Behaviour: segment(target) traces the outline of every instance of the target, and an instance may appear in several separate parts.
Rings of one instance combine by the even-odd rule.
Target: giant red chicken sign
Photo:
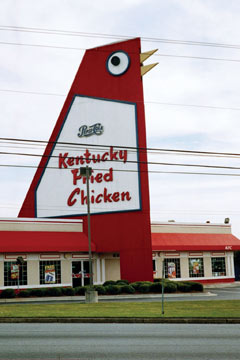
[[[142,62],[152,53],[141,54],[139,38],[92,49],[86,51],[56,124],[19,214],[19,217],[66,217],[82,218],[86,223],[87,206],[86,179],[80,175],[80,167],[90,166],[93,170],[90,180],[90,200],[92,240],[96,245],[97,252],[105,253],[116,252],[120,254],[121,278],[132,280],[153,280],[150,223],[149,196],[145,122],[142,83],[142,74],[152,66],[142,66]]]

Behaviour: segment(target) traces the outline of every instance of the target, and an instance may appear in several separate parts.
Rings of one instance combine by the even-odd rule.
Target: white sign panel
[[[92,214],[138,210],[141,206],[140,199],[139,166],[138,162],[136,108],[135,104],[80,96],[76,96],[74,99],[42,176],[39,182],[36,192],[36,217],[55,217],[83,215],[87,214],[87,196],[86,179],[80,176],[80,167],[90,167],[94,170],[90,178],[90,210]]]

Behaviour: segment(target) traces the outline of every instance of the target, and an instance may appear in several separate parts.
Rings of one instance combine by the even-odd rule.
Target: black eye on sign
[[[128,69],[130,65],[130,59],[127,53],[123,51],[117,51],[113,53],[108,57],[106,64],[107,69],[110,74],[114,76],[119,76],[125,73]]]

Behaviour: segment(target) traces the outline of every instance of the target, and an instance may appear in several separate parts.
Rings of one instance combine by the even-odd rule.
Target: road
[[[167,360],[192,360],[196,359],[207,360],[225,360],[240,359],[240,348],[239,344],[240,332],[240,325],[223,325],[159,324],[0,324],[0,359],[68,359],[97,360],[101,359],[110,360],[126,359]]]

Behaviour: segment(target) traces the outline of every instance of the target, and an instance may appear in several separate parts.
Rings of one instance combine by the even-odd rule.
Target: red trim
[[[40,259],[46,260],[51,259],[49,260],[56,259],[60,259],[60,254],[41,254],[40,257]]]
[[[198,278],[193,279],[195,280],[188,280],[186,281],[197,282],[204,284],[208,284],[221,283],[230,283],[235,282],[235,278],[231,278],[221,279],[215,278],[203,280],[198,280]]]
[[[25,253],[24,255],[20,254],[9,254],[11,255],[5,254],[5,260],[16,260],[18,256],[20,256],[24,259],[27,259],[27,255]]]

